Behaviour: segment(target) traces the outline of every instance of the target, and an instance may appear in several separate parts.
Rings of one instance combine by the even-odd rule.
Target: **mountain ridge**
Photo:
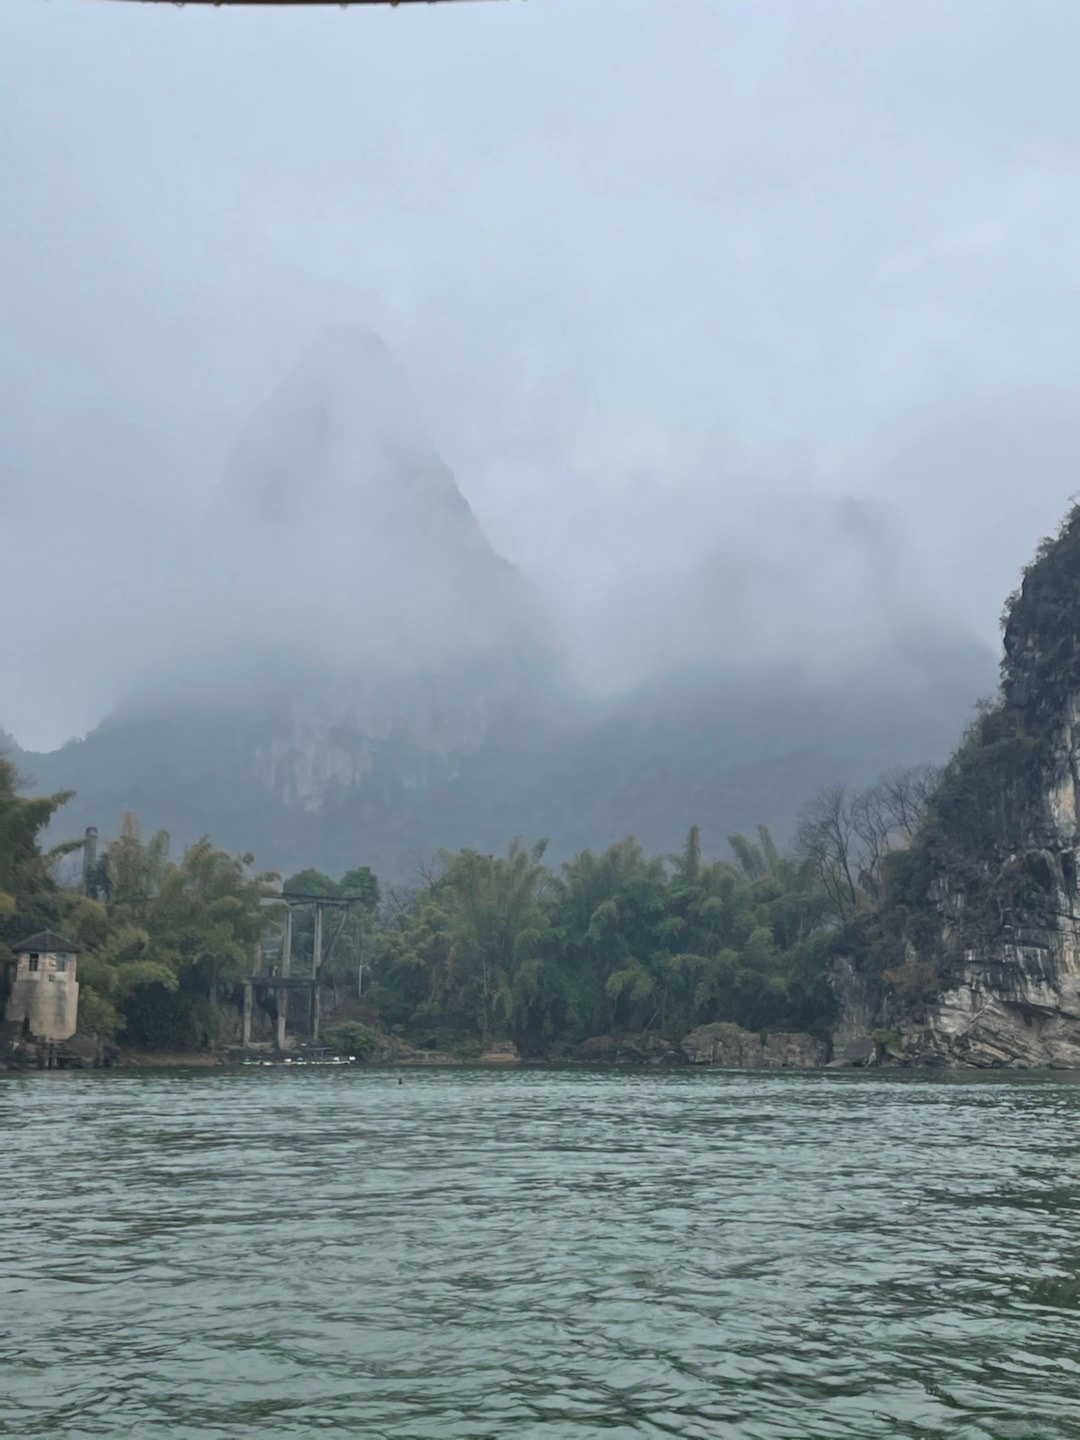
[[[633,831],[648,848],[675,849],[689,825],[700,822],[719,849],[727,833],[765,822],[786,833],[800,804],[822,784],[866,782],[894,763],[945,757],[977,696],[993,683],[990,653],[969,639],[902,619],[874,636],[879,664],[863,675],[859,665],[725,662],[709,646],[696,663],[685,655],[603,700],[570,679],[554,630],[526,578],[494,549],[422,424],[404,376],[384,343],[367,331],[337,330],[316,343],[241,429],[212,517],[184,562],[195,617],[159,669],[86,736],[45,754],[8,748],[41,789],[75,789],[61,823],[113,832],[124,809],[185,844],[203,834],[285,871],[313,864],[335,871],[363,863],[394,877],[440,846],[501,850],[511,836],[550,837],[557,858]],[[716,585],[687,584],[696,636],[722,635],[725,577]]]

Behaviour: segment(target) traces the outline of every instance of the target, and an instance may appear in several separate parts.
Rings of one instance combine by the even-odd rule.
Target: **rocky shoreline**
[[[899,1036],[837,1033],[832,1043],[805,1032],[753,1033],[731,1023],[722,1022],[696,1027],[679,1044],[653,1033],[594,1036],[565,1055],[523,1058],[510,1041],[493,1042],[489,1049],[474,1055],[446,1050],[421,1050],[395,1038],[365,1060],[352,1062],[367,1068],[397,1068],[558,1066],[675,1067],[746,1071],[931,1068],[957,1070],[989,1069],[1076,1068],[1065,1066],[1030,1066],[1011,1058],[979,1057],[969,1060],[943,1059],[937,1054],[911,1056],[899,1046]],[[0,1052],[0,1070],[93,1069],[229,1068],[261,1063],[278,1067],[289,1063],[299,1068],[316,1063],[304,1046],[283,1054],[264,1046],[247,1051],[231,1046],[218,1051],[160,1052],[133,1050],[102,1043],[97,1037],[80,1035],[52,1047],[25,1040],[10,1041]]]

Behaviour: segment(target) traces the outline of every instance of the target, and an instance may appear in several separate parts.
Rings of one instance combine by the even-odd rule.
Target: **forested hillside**
[[[796,846],[781,851],[763,825],[752,838],[733,833],[723,858],[706,859],[696,825],[677,854],[648,854],[633,837],[549,866],[543,841],[528,847],[515,839],[500,856],[469,849],[442,852],[405,884],[381,885],[368,866],[354,866],[337,881],[311,867],[285,880],[289,892],[357,897],[362,903],[343,920],[325,954],[324,981],[351,991],[362,956],[364,1005],[377,1030],[423,1048],[475,1053],[497,1040],[511,1041],[525,1056],[557,1057],[598,1036],[633,1033],[676,1042],[696,1025],[727,1020],[753,1031],[828,1032],[836,1007],[828,970],[840,927],[873,908],[885,859],[917,833],[937,773],[927,767],[891,773],[866,791],[828,790],[804,809]],[[55,929],[80,944],[81,1028],[140,1047],[176,1050],[211,1047],[225,1040],[238,983],[272,942],[279,877],[254,871],[252,855],[230,856],[203,838],[172,859],[164,831],[144,839],[130,814],[76,886],[57,883],[57,867],[79,842],[42,852],[40,834],[68,797],[27,798],[9,759],[0,762],[0,942],[10,945],[33,929]],[[296,954],[304,952],[304,917],[297,916]]]

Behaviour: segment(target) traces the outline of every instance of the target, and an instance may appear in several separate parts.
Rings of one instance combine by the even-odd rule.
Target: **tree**
[[[164,1048],[193,1049],[215,1043],[222,1031],[220,1001],[252,964],[263,926],[262,900],[275,894],[273,874],[248,874],[252,856],[229,856],[204,838],[187,849],[179,862],[167,866],[146,911],[144,958],[155,969],[132,973],[137,986],[121,997],[119,1008],[133,1042]]]
[[[48,796],[29,797],[20,793],[25,786],[18,776],[14,764],[0,754],[0,944],[17,942],[26,931],[56,925],[62,909],[62,897],[50,874],[50,866],[59,855],[78,848],[78,844],[61,846],[44,854],[40,847],[40,835],[73,792],[61,792]]]
[[[168,861],[170,838],[166,831],[160,829],[144,845],[138,820],[132,812],[124,812],[121,818],[119,835],[105,848],[102,887],[107,900],[111,905],[122,908],[126,918],[143,918],[151,902],[159,890]]]
[[[676,874],[686,885],[694,885],[700,876],[701,862],[700,828],[695,824],[688,830],[683,851],[676,868]]]
[[[341,896],[359,898],[363,903],[363,907],[371,916],[378,912],[380,901],[380,891],[378,879],[368,866],[363,866],[350,869],[338,883],[337,892]]]
[[[571,1035],[579,1039],[617,1029],[647,1029],[659,1016],[653,993],[656,983],[647,958],[665,947],[656,930],[666,917],[667,874],[663,858],[647,858],[636,840],[629,836],[598,855],[586,849],[564,866],[555,893],[553,927],[560,946],[557,968]],[[688,858],[693,869],[693,844],[688,844]]]
[[[467,850],[441,854],[441,873],[376,939],[376,994],[394,1015],[407,1016],[413,1025],[443,1036],[455,1032],[486,1044],[492,1037],[526,1033],[539,992],[542,947],[548,923],[541,896],[549,876],[541,861],[546,841],[527,849],[516,839],[502,858]]]
[[[874,786],[853,793],[840,786],[821,791],[801,812],[796,837],[796,851],[813,867],[830,898],[841,924],[881,895],[883,861],[885,857],[909,846],[925,821],[930,800],[941,781],[943,772],[938,766],[923,765],[887,772]]]
[[[295,894],[317,896],[334,896],[340,893],[337,883],[322,872],[309,868],[289,876],[283,883],[283,891],[287,894]]]
[[[853,816],[853,800],[844,786],[834,786],[822,791],[801,810],[796,836],[796,849],[810,864],[830,899],[840,922],[846,921],[854,914],[862,895],[858,882],[860,870],[859,838]]]

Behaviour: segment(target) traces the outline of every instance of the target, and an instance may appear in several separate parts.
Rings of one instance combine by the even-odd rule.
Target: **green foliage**
[[[1046,807],[1047,790],[1056,782],[1059,749],[1070,698],[1080,690],[1080,506],[1071,507],[1057,534],[1042,541],[1017,590],[1008,598],[1003,616],[1004,650],[999,695],[981,703],[958,748],[926,798],[922,818],[905,853],[886,856],[880,868],[876,902],[845,935],[846,947],[881,985],[883,994],[906,1018],[915,1015],[951,980],[967,951],[991,948],[1004,933],[1056,924],[1053,878],[1040,855],[1035,837],[1053,836],[1055,824]]]
[[[368,1060],[379,1050],[380,1038],[377,1032],[369,1026],[355,1021],[344,1021],[326,1031],[323,1037],[323,1043],[341,1053],[354,1056],[359,1060]]]
[[[415,1042],[440,1048],[510,1037],[524,1055],[560,1053],[595,1034],[648,1031],[679,1038],[696,1024],[727,1019],[751,1028],[823,1028],[834,1004],[826,973],[836,917],[810,865],[782,855],[765,829],[755,842],[733,836],[734,862],[703,863],[696,826],[679,858],[648,857],[631,837],[599,853],[584,851],[553,874],[542,866],[542,846],[527,852],[517,841],[503,858],[467,851],[443,855],[440,874],[375,935],[373,946],[374,982],[369,996],[388,1023],[404,1026]]]
[[[11,762],[0,753],[0,959],[10,959],[10,944],[18,942],[26,932],[56,926],[63,907],[62,895],[49,873],[50,856],[41,852],[39,837],[56,812],[70,796],[67,792],[46,796],[29,797],[21,793],[23,786]]]
[[[360,903],[332,919],[325,935],[322,957],[323,978],[343,983],[355,980],[363,955],[367,937],[380,904],[380,892],[377,878],[367,866],[351,868],[338,882],[316,869],[306,869],[288,877],[282,888],[287,893],[358,899]],[[293,954],[303,963],[311,954],[314,941],[314,919],[310,912],[296,911],[293,920]]]
[[[337,883],[322,872],[309,868],[296,873],[286,879],[282,888],[287,893],[332,897],[359,898],[370,915],[378,910],[380,899],[378,880],[367,866],[352,868]]]
[[[79,1015],[79,1029],[87,1034],[95,1034],[111,1041],[116,1037],[122,1026],[122,1019],[114,1006],[102,993],[80,980]]]
[[[898,1031],[880,1027],[872,1032],[872,1039],[877,1046],[887,1049],[899,1050],[902,1045],[902,1036]]]
[[[370,868],[364,866],[349,870],[338,883],[337,892],[340,896],[360,898],[369,914],[375,914],[378,910],[380,902],[380,892],[377,878]]]
[[[94,958],[103,975],[100,985],[122,1015],[127,1039],[137,1045],[168,1049],[201,1048],[218,1042],[223,1028],[220,1003],[252,965],[262,930],[261,900],[272,893],[272,875],[249,875],[250,857],[228,856],[205,838],[188,847],[178,862],[167,863],[167,841],[156,835],[144,848],[132,821],[106,852],[111,880],[109,895],[127,897],[110,905],[110,936]],[[119,847],[119,861],[114,872],[114,852]]]
[[[283,884],[283,891],[290,894],[325,896],[334,896],[339,893],[338,886],[330,877],[319,871],[309,868],[288,877]]]
[[[483,1040],[523,1028],[539,996],[542,948],[549,920],[540,899],[550,877],[542,864],[543,842],[528,851],[515,840],[504,857],[485,856],[471,850],[442,854],[442,874],[386,929],[376,936],[373,995],[389,1019],[428,1029],[448,1028],[463,1037]]]
[[[137,819],[131,812],[124,812],[119,835],[108,847],[102,861],[99,880],[101,889],[112,906],[121,907],[126,915],[141,919],[159,889],[167,866],[170,841],[167,832],[159,831],[144,845]]]
[[[250,857],[232,857],[200,839],[176,862],[169,861],[169,836],[160,831],[144,843],[135,816],[124,815],[118,836],[105,847],[92,881],[101,900],[60,888],[49,871],[58,855],[79,848],[77,843],[42,852],[38,836],[68,796],[23,798],[13,767],[0,756],[0,943],[17,941],[29,930],[52,928],[71,937],[83,949],[79,961],[79,1029],[154,1047],[192,1050],[213,1042],[222,1034],[221,1001],[251,964],[262,929],[260,903],[275,876],[249,874]]]
[[[285,889],[305,894],[356,897],[361,903],[330,918],[324,931],[323,978],[352,986],[365,970],[364,997],[386,1028],[396,1028],[421,1045],[476,1055],[496,1040],[512,1039],[524,1055],[564,1054],[594,1035],[649,1032],[677,1040],[697,1024],[728,1020],[754,1031],[828,1028],[835,1005],[828,972],[838,936],[860,932],[863,944],[876,943],[895,988],[924,995],[934,978],[907,938],[920,912],[912,907],[900,926],[897,893],[924,883],[922,841],[905,850],[923,824],[929,779],[899,772],[866,792],[829,791],[808,808],[796,853],[782,853],[767,830],[729,837],[730,860],[706,860],[696,825],[678,857],[648,856],[631,836],[597,852],[585,850],[554,871],[544,864],[545,841],[527,849],[518,839],[499,857],[469,849],[441,853],[439,868],[395,914],[379,918],[379,883],[367,867],[355,867],[337,881],[311,868],[289,877]],[[98,899],[59,890],[36,838],[64,797],[24,801],[9,768],[0,770],[0,829],[16,838],[0,856],[0,934],[46,925],[66,930],[83,948],[80,969],[82,1025],[148,1049],[196,1049],[220,1042],[225,1030],[223,1008],[257,953],[272,876],[250,874],[251,856],[230,857],[203,838],[172,861],[164,831],[144,841],[134,816],[125,816],[118,836],[105,846],[92,883]],[[378,1033],[368,1026],[349,1021],[327,1032],[327,1044],[367,1059],[379,1048]],[[294,917],[294,953],[302,954],[312,917]],[[893,910],[877,903],[883,889]]]

